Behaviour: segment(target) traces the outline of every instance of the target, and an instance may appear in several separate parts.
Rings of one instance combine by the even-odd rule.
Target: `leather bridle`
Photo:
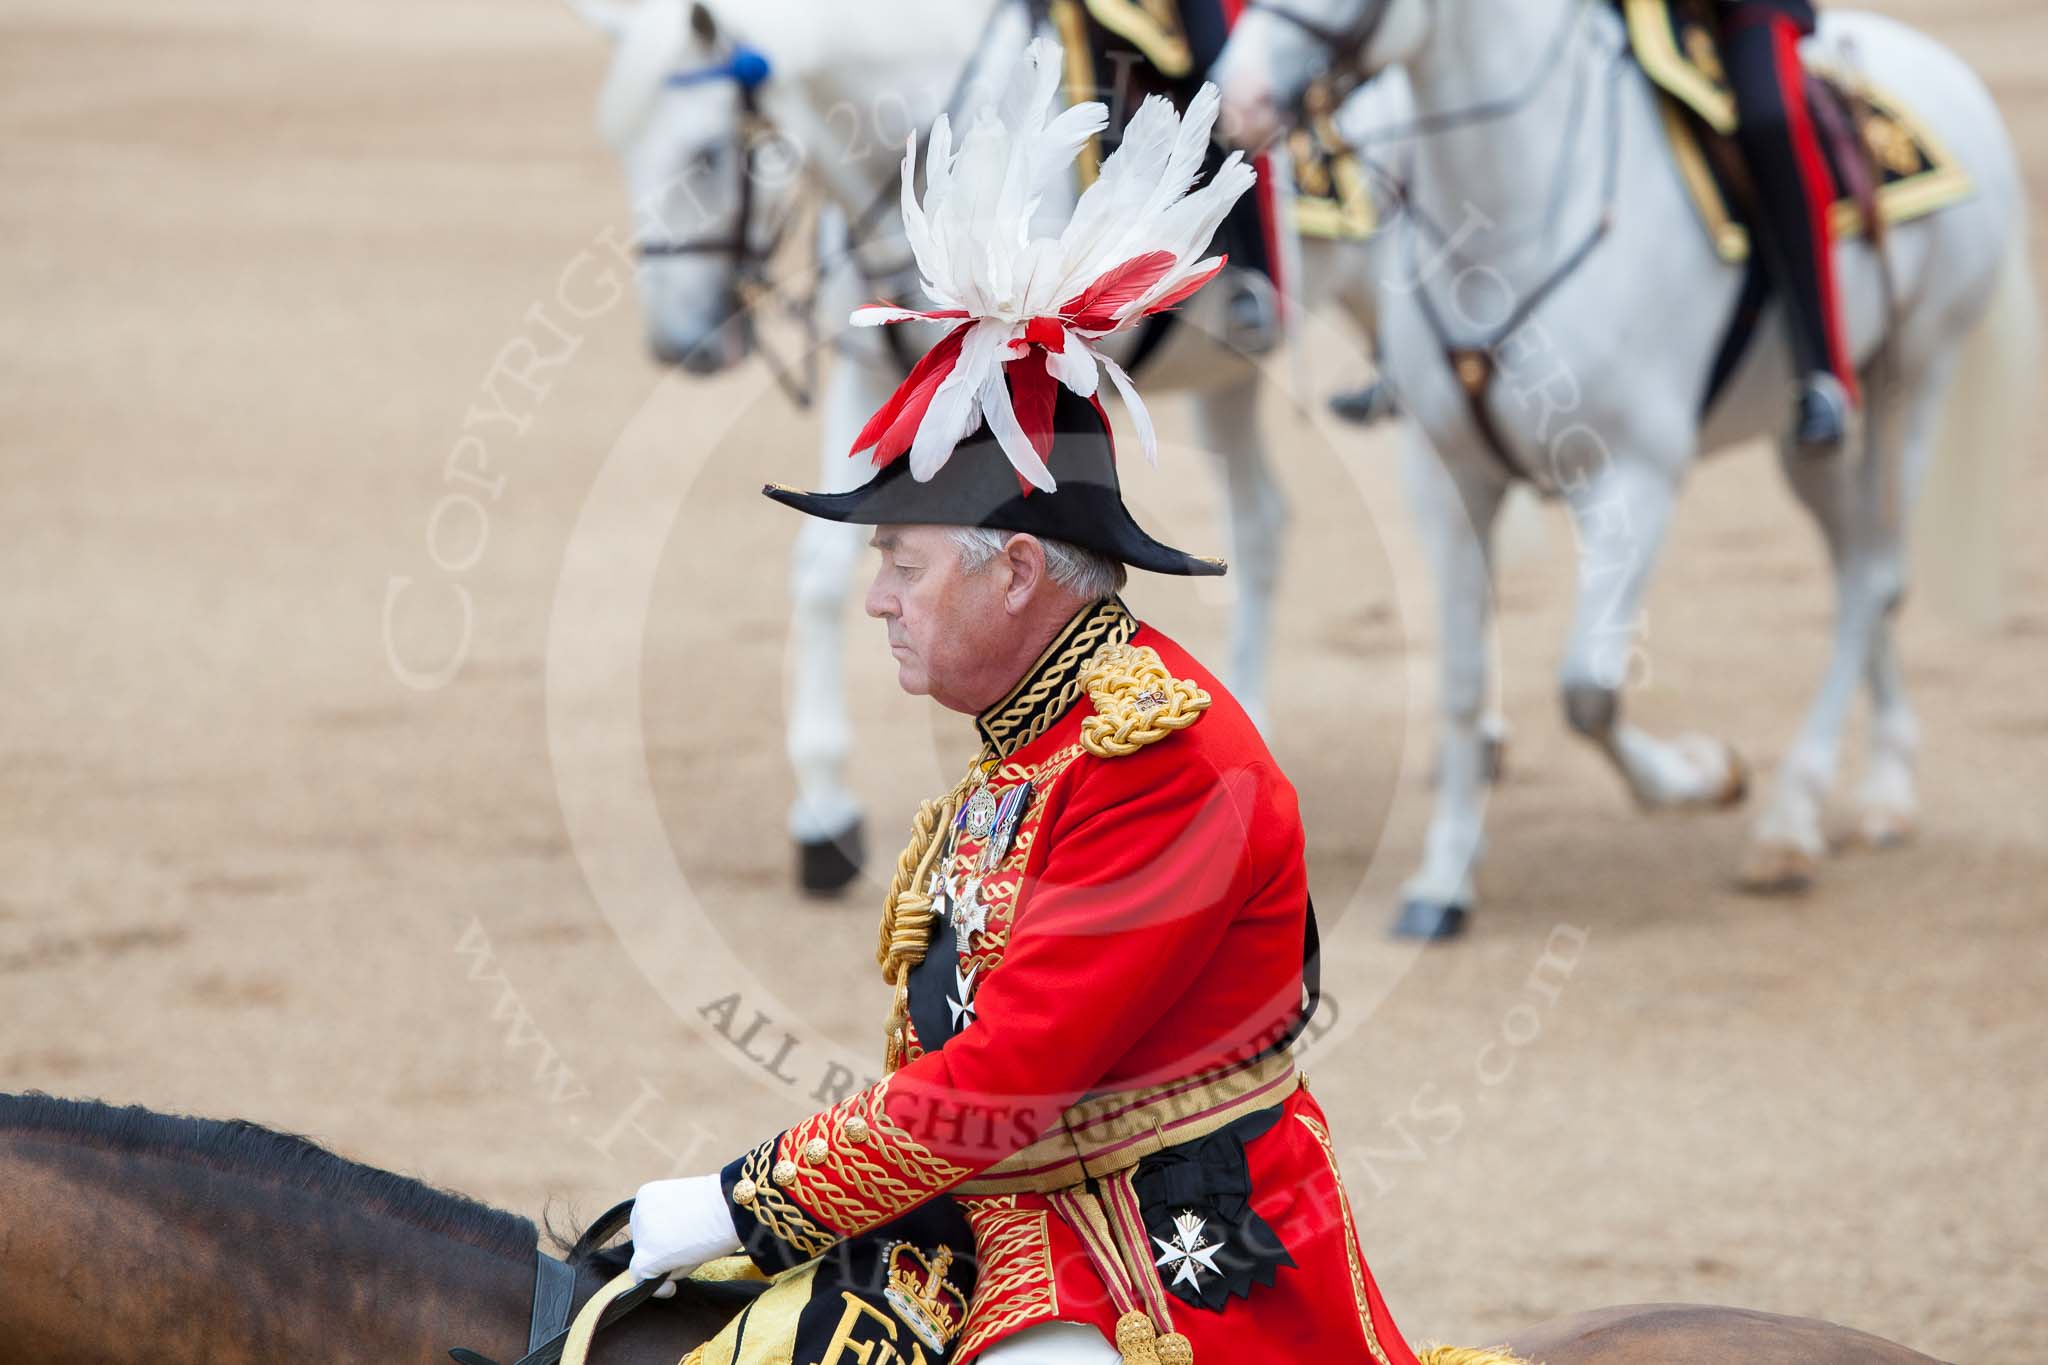
[[[739,318],[747,319],[761,302],[777,302],[806,337],[801,359],[793,366],[756,331],[750,331],[750,342],[770,367],[784,392],[798,407],[810,406],[817,386],[818,358],[823,342],[814,307],[823,272],[815,273],[806,292],[785,296],[776,287],[768,268],[794,212],[776,223],[762,246],[752,220],[758,208],[755,181],[760,149],[782,136],[774,123],[760,109],[759,90],[773,72],[765,55],[740,43],[724,63],[668,75],[663,86],[674,89],[728,78],[738,86],[742,109],[743,164],[738,213],[733,231],[688,239],[641,239],[634,249],[643,260],[699,255],[722,256],[733,269]],[[846,242],[850,261],[870,288],[915,270],[909,261],[876,266],[862,257],[863,248],[873,241],[900,201],[900,186],[892,176],[879,186],[861,211],[848,217]],[[999,3],[990,12],[970,56],[956,78],[943,107],[946,114],[958,119],[970,88],[984,67],[992,34],[1010,7]],[[880,328],[881,338],[896,369],[907,375],[917,359],[907,327]],[[919,150],[928,143],[929,128],[918,131]]]
[[[635,241],[634,252],[643,261],[695,256],[722,257],[731,269],[738,317],[745,320],[763,302],[780,301],[811,333],[798,361],[792,365],[757,331],[749,328],[749,341],[768,364],[781,390],[800,408],[812,404],[817,385],[817,349],[810,295],[784,302],[774,284],[769,267],[795,214],[786,213],[762,230],[755,220],[763,198],[756,190],[765,149],[782,139],[777,127],[761,112],[759,90],[773,72],[764,54],[740,43],[725,61],[710,67],[672,72],[663,79],[664,89],[682,88],[729,79],[737,88],[740,103],[738,204],[730,231],[689,238],[643,237]]]
[[[643,259],[700,254],[724,255],[738,270],[761,273],[782,236],[783,224],[776,224],[765,247],[754,247],[755,174],[759,147],[774,137],[772,126],[760,112],[759,90],[772,70],[765,57],[741,45],[724,62],[709,67],[672,72],[663,79],[664,89],[678,89],[729,79],[737,88],[741,107],[740,130],[741,151],[739,204],[733,228],[729,232],[686,239],[642,238],[635,242],[635,252]]]

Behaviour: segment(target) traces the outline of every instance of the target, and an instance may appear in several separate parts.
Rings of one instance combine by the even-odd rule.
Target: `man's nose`
[[[871,582],[864,599],[864,611],[870,617],[881,619],[891,614],[890,603],[884,594],[878,582]]]

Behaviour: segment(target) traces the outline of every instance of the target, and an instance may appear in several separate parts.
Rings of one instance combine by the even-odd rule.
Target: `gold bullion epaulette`
[[[1169,675],[1156,649],[1117,643],[1098,651],[1080,677],[1097,713],[1083,720],[1081,743],[1087,751],[1104,759],[1129,754],[1192,725],[1212,699],[1199,685]]]

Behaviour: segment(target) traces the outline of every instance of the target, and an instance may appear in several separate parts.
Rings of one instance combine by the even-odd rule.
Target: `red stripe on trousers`
[[[1799,54],[1800,30],[1789,16],[1774,15],[1767,19],[1788,126],[1805,191],[1817,258],[1815,264],[1831,367],[1854,402],[1858,394],[1858,382],[1841,334],[1840,309],[1834,278],[1830,211],[1833,199],[1832,177],[1825,162],[1807,103],[1804,71]]]

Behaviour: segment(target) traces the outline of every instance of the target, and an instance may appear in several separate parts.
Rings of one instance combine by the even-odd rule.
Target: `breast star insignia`
[[[947,1001],[951,1011],[953,1027],[957,1030],[975,1021],[975,1010],[973,1002],[973,992],[979,966],[963,969],[959,964],[955,966],[956,994]]]
[[[1199,1290],[1199,1270],[1205,1270],[1213,1274],[1222,1273],[1213,1258],[1223,1248],[1221,1243],[1203,1241],[1206,1220],[1190,1210],[1183,1210],[1174,1217],[1175,1235],[1171,1240],[1153,1237],[1161,1251],[1154,1266],[1173,1272],[1172,1284],[1186,1283]]]
[[[970,951],[970,941],[973,935],[985,932],[987,924],[987,908],[980,900],[980,878],[969,878],[955,895],[949,889],[950,920],[956,936],[957,951],[963,956]]]

